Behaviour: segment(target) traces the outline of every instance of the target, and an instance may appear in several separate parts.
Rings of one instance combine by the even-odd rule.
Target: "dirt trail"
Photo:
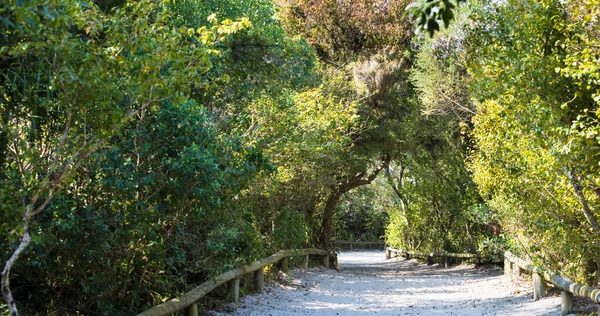
[[[515,284],[499,270],[492,271],[488,268],[475,268],[471,265],[462,265],[446,269],[438,265],[428,266],[416,260],[406,260],[402,258],[386,260],[384,252],[343,252],[339,256],[340,271],[318,268],[312,268],[307,271],[299,269],[291,271],[288,285],[280,285],[267,287],[264,294],[247,296],[240,299],[240,305],[235,310],[234,315],[363,315],[367,314],[388,315],[560,315],[560,298],[555,296],[533,301],[530,289]],[[221,313],[210,313],[215,316]]]

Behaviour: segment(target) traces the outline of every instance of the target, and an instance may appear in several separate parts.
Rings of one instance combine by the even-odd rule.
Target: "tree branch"
[[[598,225],[597,220],[595,216],[591,210],[587,201],[584,195],[582,187],[578,180],[573,168],[569,169],[562,165],[563,172],[564,171],[570,180],[575,193],[579,201],[582,206],[584,215],[596,233],[600,234],[600,225]]]
[[[582,206],[584,215],[586,219],[596,234],[600,234],[600,227],[594,214],[590,208],[584,194],[583,189],[573,168],[569,168],[564,164],[560,163],[560,157],[559,157],[546,134],[542,131],[540,131],[541,135],[546,141],[550,147],[552,155],[556,158],[562,169],[569,179],[572,185],[574,192],[577,197],[579,202]]]
[[[359,186],[370,184],[383,169],[387,168],[391,160],[390,154],[383,154],[381,164],[370,174],[366,176],[366,172],[362,172],[347,179],[333,188],[326,202],[323,213],[323,217],[320,232],[320,245],[327,248],[330,243],[333,228],[332,221],[335,209],[342,195],[343,194]]]

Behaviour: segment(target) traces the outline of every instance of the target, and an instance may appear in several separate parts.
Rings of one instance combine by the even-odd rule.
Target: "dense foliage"
[[[272,54],[298,54],[292,61],[305,68],[310,66],[310,54],[299,54],[309,49],[294,41],[283,43],[282,29],[263,20],[272,18],[272,6],[266,1],[253,3],[264,7],[264,15],[251,21],[239,12],[224,12],[218,17],[196,2],[183,2],[178,6],[158,1],[119,3],[113,8],[74,1],[34,2],[17,2],[6,3],[3,8],[8,14],[2,25],[2,162],[0,166],[2,239],[3,249],[3,292],[11,286],[17,301],[24,303],[24,311],[44,310],[49,313],[133,313],[187,289],[188,282],[206,278],[209,274],[262,256],[262,242],[253,214],[226,204],[260,172],[272,169],[259,150],[244,143],[241,133],[224,133],[233,117],[207,110],[226,100],[212,92],[254,72],[252,68],[239,65],[234,70],[234,46],[247,42],[273,41]],[[288,83],[296,78],[282,72],[280,77],[271,75],[270,79]],[[220,10],[239,8],[235,3],[226,3]],[[256,62],[248,59],[248,65],[259,66]],[[252,31],[252,26],[269,32]]]
[[[405,1],[354,0],[235,0],[131,1],[11,0],[0,4],[0,250],[3,302],[0,313],[47,314],[132,314],[176,296],[216,274],[247,263],[283,248],[332,247],[331,240],[386,240],[387,244],[412,250],[478,252],[496,262],[507,247],[574,279],[597,285],[600,268],[600,226],[597,221],[600,196],[600,3],[596,0],[532,0],[480,1],[458,6],[458,1]]]
[[[549,267],[563,272],[575,279],[597,279],[600,228],[597,223],[599,190],[598,121],[600,100],[598,96],[600,85],[598,78],[599,45],[598,20],[598,1],[575,1],[564,4],[558,1],[510,1],[504,4],[491,4],[484,6],[475,13],[475,27],[469,37],[471,43],[469,54],[474,57],[469,68],[472,75],[472,94],[476,102],[478,114],[474,119],[477,148],[471,160],[474,176],[483,194],[491,199],[491,206],[497,210],[504,228],[518,248],[525,254]],[[525,12],[521,17],[514,14],[516,9]]]

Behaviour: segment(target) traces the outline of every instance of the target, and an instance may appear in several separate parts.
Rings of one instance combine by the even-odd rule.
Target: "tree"
[[[361,0],[339,1],[332,0],[302,1],[286,0],[276,0],[281,7],[281,14],[284,19],[283,25],[290,33],[304,36],[325,62],[342,63],[353,61],[357,55],[366,55],[377,53],[382,49],[388,47],[395,47],[401,50],[409,43],[412,36],[408,20],[403,19],[404,9],[409,1]]]
[[[484,195],[491,198],[491,205],[498,209],[503,227],[516,239],[516,248],[548,266],[578,279],[590,278],[597,269],[598,231],[597,218],[598,196],[595,192],[598,145],[594,130],[597,129],[595,96],[598,90],[594,68],[578,67],[592,60],[581,55],[596,51],[597,33],[589,28],[592,15],[597,16],[594,2],[584,1],[566,5],[557,1],[511,1],[502,4],[490,3],[477,12],[473,31],[469,35],[471,63],[468,70],[473,74],[472,95],[476,98],[477,112],[474,135],[478,149],[471,159],[475,179]],[[576,258],[585,264],[580,266],[563,258]],[[518,17],[513,13],[517,10],[524,13]],[[571,71],[579,73],[573,77]],[[581,41],[574,38],[586,38]]]
[[[476,113],[475,107],[471,101],[469,93],[470,81],[470,76],[467,70],[467,62],[468,58],[464,42],[467,30],[469,16],[472,9],[465,6],[457,10],[457,14],[452,25],[430,37],[420,36],[415,42],[417,49],[414,66],[411,70],[410,78],[419,96],[423,114],[427,117],[450,117],[454,121],[467,125],[471,123],[471,119]]]
[[[396,151],[395,147],[402,138],[396,133],[406,114],[414,109],[409,101],[410,87],[407,83],[407,70],[410,64],[405,51],[412,35],[406,22],[399,18],[405,5],[401,2],[377,1],[325,1],[279,1],[284,26],[289,33],[306,37],[326,66],[334,71],[347,73],[345,79],[347,88],[335,93],[355,101],[359,105],[357,113],[369,129],[354,135],[350,153],[328,187],[320,205],[322,209],[321,224],[319,228],[319,244],[328,248],[333,228],[332,222],[334,212],[342,196],[354,188],[371,183],[380,172],[384,170]]]
[[[395,199],[389,199],[388,194],[389,188],[385,185],[385,181],[383,177],[379,176],[369,185],[363,186],[349,192],[342,197],[334,216],[334,230],[332,239],[339,240],[346,240],[367,241],[380,240],[385,234],[385,229],[389,220],[388,212],[394,205]]]
[[[183,103],[189,98],[191,84],[211,68],[210,55],[217,52],[213,48],[216,42],[225,40],[236,31],[250,26],[247,20],[235,21],[228,20],[219,25],[213,17],[213,27],[192,29],[170,27],[170,12],[161,2],[145,1],[127,4],[112,15],[104,16],[92,3],[65,1],[51,3],[23,2],[11,2],[5,5],[6,15],[2,24],[2,101],[1,108],[3,126],[2,139],[2,204],[3,222],[10,223],[3,233],[9,244],[16,244],[11,255],[4,257],[5,263],[2,272],[2,293],[12,316],[18,313],[10,288],[10,272],[16,261],[36,236],[31,231],[35,216],[47,210],[49,203],[65,188],[69,186],[80,167],[102,146],[125,125],[146,110],[160,107],[161,102]]]
[[[391,188],[390,194],[395,196],[396,206],[390,209],[390,222],[386,229],[386,243],[403,248],[431,251],[476,251],[489,232],[489,227],[475,218],[472,213],[482,200],[468,170],[463,158],[466,145],[453,137],[454,129],[450,128],[453,116],[448,117],[422,118],[414,130],[413,146],[406,149],[402,158],[397,160],[387,174],[387,185]]]

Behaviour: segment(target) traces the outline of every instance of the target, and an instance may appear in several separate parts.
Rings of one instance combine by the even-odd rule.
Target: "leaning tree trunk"
[[[389,165],[391,159],[389,155],[383,154],[381,164],[368,176],[365,171],[350,177],[334,186],[330,195],[326,202],[324,210],[319,241],[320,245],[323,249],[329,249],[333,230],[333,215],[342,195],[357,187],[369,184],[376,178],[379,173]]]
[[[321,229],[320,243],[322,248],[327,250],[330,244],[333,230],[333,217],[335,209],[340,201],[341,195],[339,192],[335,191],[330,194],[330,195],[326,202],[323,214],[323,217]]]
[[[563,171],[570,181],[572,185],[573,190],[578,200],[582,207],[582,210],[586,219],[591,226],[595,234],[600,234],[600,225],[599,225],[595,215],[590,208],[587,200],[584,194],[583,189],[581,185],[573,167],[570,167],[566,164],[561,162],[561,158],[557,152],[555,148],[546,134],[542,130],[541,135],[546,141],[551,149],[551,153],[560,164]]]
[[[3,298],[7,305],[10,316],[17,316],[19,313],[10,288],[10,272],[13,266],[23,252],[27,247],[31,241],[31,237],[29,232],[29,228],[32,210],[32,204],[28,204],[25,209],[23,219],[23,231],[20,242],[19,244],[5,264],[0,275],[0,287]]]

